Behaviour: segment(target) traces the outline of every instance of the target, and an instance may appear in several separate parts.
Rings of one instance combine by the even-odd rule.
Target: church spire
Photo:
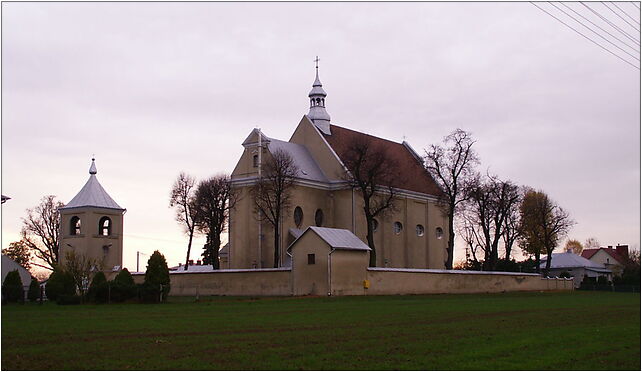
[[[97,174],[97,169],[95,163],[95,159],[96,158],[92,157],[92,162],[90,167],[89,172],[90,175],[94,175]]]
[[[319,78],[318,67],[319,58],[317,56],[315,60],[316,66],[316,77],[312,89],[309,94],[310,102],[310,107],[308,115],[309,119],[316,125],[319,130],[325,134],[330,135],[330,117],[325,108],[325,98],[327,94],[323,89]]]

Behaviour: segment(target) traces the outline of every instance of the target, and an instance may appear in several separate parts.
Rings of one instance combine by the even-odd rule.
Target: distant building
[[[600,276],[606,276],[608,280],[612,280],[612,271],[601,264],[591,261],[576,254],[572,253],[572,249],[564,253],[553,253],[551,256],[551,264],[548,276],[558,276],[563,272],[567,272],[574,277],[574,286],[578,288],[586,275],[591,278],[596,278]],[[544,269],[546,266],[546,257],[543,257],[540,265],[540,269]]]
[[[586,249],[582,251],[582,257],[583,257],[593,262],[603,265],[612,271],[614,275],[619,276],[621,275],[628,260],[628,245],[617,245],[615,249],[610,245],[606,248],[602,247],[598,249]]]
[[[89,172],[90,176],[87,182],[74,198],[66,205],[60,209],[61,216],[60,235],[59,262],[64,264],[66,252],[72,251],[97,261],[104,272],[109,272],[121,270],[123,255],[123,217],[126,211],[113,200],[100,184],[96,176],[97,170],[93,157]]]

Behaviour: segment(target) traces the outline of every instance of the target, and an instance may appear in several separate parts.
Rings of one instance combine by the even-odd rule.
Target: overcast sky
[[[546,192],[578,222],[568,236],[583,241],[593,235],[604,245],[627,244],[639,248],[640,224],[640,71],[607,53],[529,3],[2,3],[2,193],[13,198],[2,206],[2,248],[17,239],[26,208],[35,206],[43,195],[52,194],[67,204],[86,182],[92,153],[96,156],[98,179],[113,199],[125,208],[124,265],[134,270],[137,250],[147,254],[159,249],[172,265],[185,261],[186,240],[168,205],[169,189],[181,169],[201,179],[219,172],[231,172],[242,152],[241,143],[254,127],[260,127],[268,136],[287,140],[308,108],[307,94],[314,79],[314,57],[320,55],[320,77],[328,96],[325,104],[334,124],[401,142],[404,136],[419,153],[458,127],[473,132],[484,170]],[[639,10],[630,2],[619,6],[639,21]],[[204,239],[196,240],[192,258],[199,258]],[[574,9],[589,17],[588,10],[573,2]],[[607,16],[609,11],[596,3],[594,8]],[[611,13],[613,21],[628,27]]]

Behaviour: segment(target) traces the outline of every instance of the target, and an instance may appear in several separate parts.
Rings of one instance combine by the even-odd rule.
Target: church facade
[[[377,216],[373,225],[376,254],[376,266],[395,268],[444,269],[447,256],[448,222],[437,203],[441,190],[425,169],[421,157],[405,142],[399,143],[372,136],[333,124],[326,108],[326,94],[319,79],[318,71],[309,96],[310,107],[308,114],[304,115],[288,141],[271,138],[257,129],[252,130],[243,143],[244,151],[231,176],[233,186],[240,195],[235,207],[230,213],[227,264],[220,268],[243,269],[274,267],[274,232],[271,224],[259,221],[250,189],[257,183],[262,167],[276,151],[285,151],[292,157],[298,169],[289,207],[281,221],[279,260],[282,266],[289,267],[291,257],[288,248],[309,226],[325,227],[349,230],[365,243],[367,231],[363,200],[359,191],[346,182],[345,152],[352,142],[366,139],[382,148],[398,165],[404,180],[403,186],[396,188],[395,209],[381,216]]]

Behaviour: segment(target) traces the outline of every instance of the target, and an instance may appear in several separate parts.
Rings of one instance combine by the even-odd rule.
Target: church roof
[[[372,249],[358,238],[355,234],[348,230],[344,229],[329,228],[323,227],[309,226],[288,248],[289,251],[296,243],[299,239],[309,231],[313,232],[317,235],[332,248],[342,250],[360,250],[369,251]]]
[[[269,151],[273,153],[278,150],[282,150],[289,154],[290,154],[299,170],[297,178],[323,182],[328,182],[328,180],[306,147],[298,144],[270,138],[269,140],[268,147]]]
[[[403,178],[403,186],[398,188],[438,196],[443,192],[424,167],[417,155],[406,145],[366,134],[330,124],[331,135],[322,134],[328,143],[339,157],[342,162],[346,162],[346,154],[351,143],[366,137],[376,145],[384,148],[387,152],[389,157],[398,164],[400,172]]]
[[[89,179],[77,195],[66,205],[59,209],[67,209],[85,207],[96,207],[123,210],[125,208],[120,207],[108,194],[100,184],[96,176],[97,172],[93,158],[92,163],[89,171],[90,175]]]

